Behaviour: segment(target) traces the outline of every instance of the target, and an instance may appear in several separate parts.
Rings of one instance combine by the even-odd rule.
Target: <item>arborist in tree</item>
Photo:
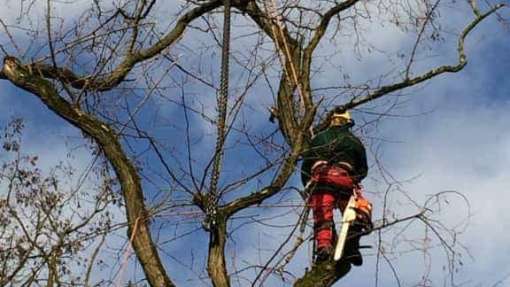
[[[303,185],[312,186],[308,203],[313,212],[314,224],[315,256],[316,261],[330,260],[334,250],[336,235],[333,217],[333,209],[338,206],[343,214],[351,196],[355,196],[356,202],[356,219],[350,227],[345,246],[343,258],[355,266],[362,266],[362,258],[359,249],[359,241],[362,234],[366,234],[371,228],[371,205],[362,195],[360,181],[366,177],[368,168],[365,149],[362,142],[349,130],[354,124],[349,112],[336,112],[332,115],[329,127],[316,135],[312,140],[309,148],[304,154],[304,160],[302,166],[302,179]]]

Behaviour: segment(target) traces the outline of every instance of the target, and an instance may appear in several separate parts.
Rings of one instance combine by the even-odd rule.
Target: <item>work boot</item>
[[[361,230],[360,226],[356,226],[355,224],[349,232],[348,237],[349,238],[347,242],[346,242],[344,258],[354,266],[361,266],[363,263],[363,259],[361,254],[359,250],[360,246],[359,242],[361,237],[359,234],[361,234]]]
[[[346,247],[345,254],[345,260],[351,263],[352,265],[357,266],[361,266],[363,263],[363,259],[359,249],[359,240],[352,240],[354,241],[358,241],[357,243],[351,243],[350,245],[348,242]]]
[[[316,257],[315,261],[317,262],[321,262],[326,261],[331,259],[333,252],[333,247],[332,246],[328,246],[324,247],[319,247],[316,253]]]

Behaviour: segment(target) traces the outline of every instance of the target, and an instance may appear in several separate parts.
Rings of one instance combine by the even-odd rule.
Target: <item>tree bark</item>
[[[212,282],[214,287],[230,287],[230,279],[228,275],[225,258],[225,247],[227,236],[227,223],[226,219],[222,216],[218,216],[215,220],[216,222],[212,226],[210,233],[209,251],[208,264],[207,270]]]
[[[296,281],[293,286],[296,287],[328,287],[332,285],[337,281],[344,276],[349,272],[351,268],[351,264],[347,262],[343,261],[327,261],[320,264],[313,265],[311,270],[307,271],[304,276]]]

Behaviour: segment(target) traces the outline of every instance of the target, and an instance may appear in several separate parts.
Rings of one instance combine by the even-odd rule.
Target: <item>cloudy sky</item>
[[[510,68],[510,34],[493,16],[475,30],[466,43],[469,64],[460,73],[444,75],[418,88],[407,90],[398,100],[402,102],[393,113],[399,116],[385,118],[369,135],[380,160],[393,177],[403,182],[398,186],[402,191],[395,190],[390,193],[391,206],[399,216],[406,216],[416,211],[404,197],[409,196],[421,204],[429,195],[444,191],[459,191],[469,200],[469,210],[459,197],[448,197],[449,201],[434,218],[440,218],[448,226],[461,225],[463,232],[456,239],[467,247],[462,253],[463,266],[455,271],[455,282],[464,286],[510,286],[510,266],[508,262],[510,251],[510,214],[506,213],[510,195],[510,131],[508,127],[510,120],[510,82],[506,73]],[[0,125],[4,126],[11,117],[23,117],[26,122],[25,144],[28,151],[39,154],[43,166],[50,167],[65,158],[70,144],[79,144],[80,133],[59,119],[32,97],[3,81],[0,85]],[[419,286],[449,286],[451,282],[444,268],[445,264],[444,251],[440,248],[432,248],[426,256],[421,252],[405,252],[411,245],[408,240],[423,237],[423,229],[418,224],[411,226],[397,242],[401,244],[388,255],[397,272],[402,286],[417,286],[431,263],[430,278],[433,282]],[[353,81],[387,70],[384,56],[377,53],[360,61],[343,53],[337,56],[350,73]],[[241,258],[257,258],[250,246],[277,246],[280,241],[264,239],[269,234],[254,227],[249,227],[233,236],[242,243],[230,251]],[[389,30],[385,27],[377,26],[367,31],[367,37],[374,47],[383,50],[397,50],[410,45],[409,38],[399,32]],[[375,286],[376,262],[375,250],[367,250],[363,267],[354,268],[337,286]],[[455,40],[447,40],[435,48],[416,66],[418,70],[443,62],[455,63]],[[373,196],[376,220],[380,218],[382,210],[380,193],[386,186],[381,184],[381,176],[374,166],[365,182],[368,196]],[[379,286],[396,286],[397,282],[387,262],[381,261],[379,267]],[[180,275],[172,275],[178,280],[184,281],[196,275],[190,275],[188,270],[168,257],[164,257],[170,269],[178,271]],[[299,274],[310,259],[308,250],[302,250],[291,267]],[[295,215],[283,216],[284,212],[272,209],[267,211],[267,217],[279,215],[279,219],[271,222],[284,224],[292,221]],[[383,234],[384,248],[391,248],[397,230]],[[467,14],[461,11],[446,20],[452,24],[464,23]],[[314,84],[319,86],[337,82],[337,78],[319,77]],[[168,252],[178,254],[188,242],[180,242],[168,248]],[[76,154],[75,164],[85,166],[89,160],[86,154]],[[12,9],[1,8],[0,15],[2,19],[13,19]],[[353,112],[358,124],[369,116],[361,110]],[[369,245],[377,242],[377,234],[372,234],[363,241]],[[194,245],[198,251],[207,238],[198,236]],[[269,277],[266,286],[281,286],[281,281]],[[6,34],[0,33],[0,42],[7,42]],[[267,105],[251,107],[262,112]],[[431,247],[438,243],[437,238],[432,235]],[[469,225],[463,226],[469,211]],[[76,9],[61,8],[65,13]],[[324,45],[322,52],[332,48]],[[325,74],[331,68],[324,65]],[[203,126],[203,132],[207,134],[207,126]],[[6,2],[13,7],[14,0]],[[196,39],[188,39],[193,44]],[[258,98],[249,103],[257,103]],[[374,164],[374,154],[370,161]]]

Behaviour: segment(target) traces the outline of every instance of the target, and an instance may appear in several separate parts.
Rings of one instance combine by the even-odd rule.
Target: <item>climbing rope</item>
[[[224,20],[223,29],[222,52],[221,65],[220,86],[220,90],[217,96],[218,115],[217,126],[217,137],[213,165],[210,188],[210,193],[212,201],[207,204],[212,209],[207,211],[208,215],[210,216],[215,214],[215,210],[212,210],[216,204],[219,199],[219,196],[217,190],[218,181],[221,170],[221,163],[224,152],[224,146],[226,135],[226,119],[228,102],[229,74],[230,35],[231,17],[231,6],[230,0],[224,0]],[[214,219],[211,223],[215,224]]]
[[[278,13],[277,8],[276,0],[267,0],[263,2],[270,17],[272,26],[271,27],[274,40],[277,51],[285,73],[287,78],[292,80],[297,90],[298,94],[300,98],[300,104],[301,112],[304,113],[305,109],[305,102],[303,90],[299,80],[297,70],[294,64],[293,58],[284,32],[285,26],[282,19],[282,16]],[[281,37],[283,45],[279,44],[278,37]],[[287,68],[286,62],[289,61],[290,71]],[[313,137],[314,132],[312,128],[310,128],[310,132]]]
[[[299,80],[296,67],[295,67],[287,40],[285,36],[284,29],[285,27],[281,16],[277,10],[277,5],[275,0],[267,0],[265,3],[270,16],[270,18],[274,20],[274,24],[272,26],[272,30],[273,36],[275,40],[275,44],[279,53],[282,64],[288,78],[292,79],[297,88],[299,95],[301,99],[301,103],[303,108],[304,103],[303,92]],[[289,62],[290,68],[290,74],[285,64],[286,60],[290,61]],[[278,41],[278,36],[282,38],[283,46],[282,48]]]

